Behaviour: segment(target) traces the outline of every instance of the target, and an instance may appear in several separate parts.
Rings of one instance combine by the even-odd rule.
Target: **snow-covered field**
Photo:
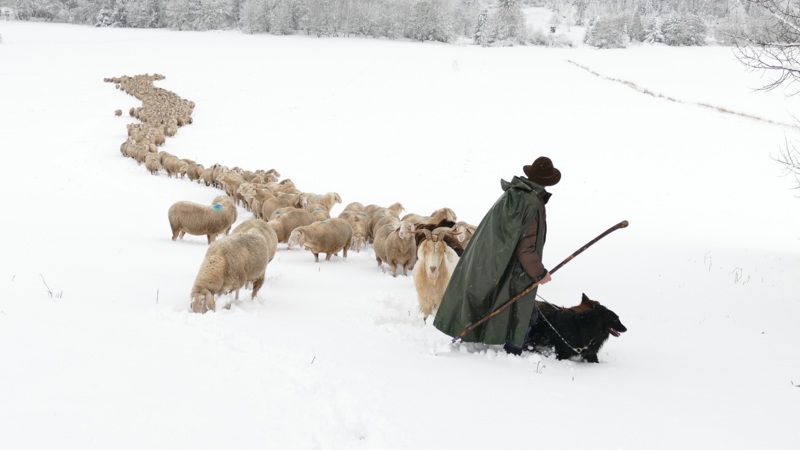
[[[792,449],[797,447],[796,421],[800,414],[800,200],[773,157],[799,136],[792,127],[726,114],[695,101],[792,125],[799,111],[796,98],[751,90],[765,81],[738,64],[729,48],[636,47],[611,51],[525,47],[497,48],[376,40],[97,28],[0,21],[0,146],[3,161],[0,282],[0,446],[5,449],[452,449],[495,448],[692,449]],[[626,218],[631,226],[610,235],[563,267],[539,293],[551,303],[577,305],[583,292],[615,311],[630,331],[607,342],[596,365],[536,355],[512,357],[495,347],[457,345],[421,318],[411,277],[392,277],[376,265],[371,249],[316,264],[310,252],[281,245],[255,302],[248,293],[228,311],[198,315],[188,312],[189,292],[207,247],[204,236],[171,241],[166,209],[179,199],[207,203],[221,191],[161,174],[154,176],[118,152],[131,117],[112,114],[140,104],[102,79],[144,73],[164,74],[159,86],[197,103],[192,123],[166,142],[165,151],[203,163],[277,170],[305,192],[338,192],[344,201],[333,212],[354,201],[386,206],[399,200],[409,212],[424,214],[445,206],[475,225],[501,192],[499,180],[522,174],[522,167],[545,153],[564,174],[548,206],[549,233],[544,259],[551,268],[603,230]],[[681,102],[653,97],[603,77],[625,80]],[[240,208],[239,222],[251,216]]]

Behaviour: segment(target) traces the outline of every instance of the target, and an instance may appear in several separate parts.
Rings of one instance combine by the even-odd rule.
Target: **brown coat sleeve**
[[[540,254],[536,250],[538,224],[535,219],[530,226],[523,234],[516,248],[516,255],[525,270],[535,281],[539,281],[547,272],[542,263]]]

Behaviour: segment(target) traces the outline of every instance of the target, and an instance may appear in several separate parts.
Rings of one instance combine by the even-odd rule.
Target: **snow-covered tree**
[[[140,28],[154,28],[161,27],[161,5],[159,0],[127,0],[124,9],[126,20],[126,25],[131,27]]]
[[[447,6],[446,0],[417,0],[413,6],[407,29],[406,36],[412,39],[422,41],[428,40],[444,42],[449,42],[453,36],[451,16],[446,8]]]
[[[483,9],[478,17],[478,23],[477,23],[473,37],[474,42],[479,45],[484,46],[488,45],[489,40],[488,31],[488,9]]]
[[[694,14],[673,14],[665,19],[662,28],[665,43],[672,46],[692,46],[705,45],[705,41],[707,34],[707,28],[702,18]]]
[[[524,43],[527,31],[525,19],[521,9],[521,0],[499,0],[498,9],[492,18],[491,25],[491,41],[496,42],[500,41],[506,43]]]
[[[659,16],[649,16],[644,19],[642,33],[640,39],[642,42],[651,44],[664,42],[664,36],[662,30],[662,22]]]
[[[627,29],[628,17],[623,15],[617,16],[604,16],[593,20],[590,24],[585,37],[585,43],[600,48],[626,48],[630,42]]]

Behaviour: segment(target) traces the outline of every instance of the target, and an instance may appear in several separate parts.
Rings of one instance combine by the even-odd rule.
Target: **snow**
[[[113,29],[12,21],[0,23],[0,136],[4,206],[0,276],[0,436],[7,449],[94,449],[191,448],[362,449],[539,448],[557,449],[796,448],[795,418],[799,417],[800,211],[794,182],[772,158],[795,139],[796,101],[780,92],[753,92],[766,79],[743,68],[728,47],[678,48],[643,46],[608,51],[527,47],[493,48],[366,39]],[[549,235],[543,259],[550,268],[621,219],[631,222],[565,265],[539,293],[548,301],[565,306],[577,305],[583,292],[615,311],[630,331],[605,343],[597,365],[532,354],[513,358],[495,346],[455,345],[419,313],[412,279],[378,268],[370,249],[316,264],[310,252],[281,245],[256,300],[247,293],[229,310],[199,315],[188,312],[188,295],[207,247],[203,236],[172,242],[165,212],[178,199],[207,203],[221,191],[161,174],[154,176],[118,152],[132,117],[112,114],[140,104],[102,79],[147,73],[166,75],[157,85],[197,103],[192,123],[167,140],[163,150],[204,163],[277,170],[307,192],[337,191],[345,203],[356,201],[386,206],[399,200],[409,212],[427,214],[445,205],[475,225],[501,193],[499,180],[516,175],[539,155],[548,154],[564,175],[548,206]],[[770,123],[695,105],[698,101],[778,122]],[[627,81],[680,102],[654,97],[604,77]],[[240,208],[239,222],[251,216]]]

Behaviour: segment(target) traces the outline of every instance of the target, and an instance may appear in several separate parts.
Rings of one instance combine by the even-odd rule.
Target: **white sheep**
[[[148,171],[153,175],[157,175],[160,170],[162,166],[157,155],[152,153],[151,153],[146,156],[145,161],[145,166]]]
[[[298,227],[308,225],[316,221],[313,215],[307,211],[299,209],[294,209],[296,210],[289,211],[279,217],[268,222],[272,226],[278,237],[278,242],[283,243],[288,243],[289,238],[293,230]]]
[[[425,238],[417,248],[417,261],[412,272],[417,293],[420,310],[423,314],[424,321],[438,309],[453,271],[459,259],[457,253],[444,242],[444,235],[453,233],[451,229],[443,227],[432,231],[425,229],[417,231],[424,234]]]
[[[180,201],[175,203],[169,208],[168,216],[172,232],[172,241],[182,237],[187,233],[193,235],[207,235],[209,245],[214,241],[219,234],[228,233],[237,216],[236,207],[228,196],[217,196],[210,206],[187,201]]]
[[[278,193],[274,197],[268,198],[262,203],[261,210],[261,218],[270,218],[273,212],[277,209],[282,207],[291,206],[303,209],[308,205],[308,194],[302,193],[292,194]]]
[[[186,174],[190,181],[197,181],[199,184],[202,180],[204,169],[203,165],[195,163],[194,164],[190,164]]]
[[[404,276],[408,276],[408,269],[413,267],[416,260],[417,247],[414,232],[414,225],[411,221],[396,221],[383,225],[376,233],[373,247],[379,267],[384,262],[391,268],[393,277],[396,277],[398,267],[402,267]]]
[[[236,291],[235,299],[238,300],[239,290],[252,282],[252,298],[255,299],[264,282],[265,273],[268,262],[268,253],[266,240],[260,231],[255,229],[244,233],[238,233],[215,242],[209,246],[191,291],[191,308],[193,312],[202,313],[216,310],[215,295],[221,295]]]
[[[347,220],[350,224],[353,231],[353,236],[351,248],[360,253],[361,248],[366,246],[367,239],[366,238],[367,234],[366,230],[369,219],[365,212],[357,212],[351,209],[352,210],[346,210],[341,212],[338,217]]]
[[[462,248],[466,248],[466,247],[472,236],[476,230],[476,226],[463,221],[459,221],[453,226],[453,230],[457,233],[455,235],[459,243],[461,243]]]
[[[343,258],[347,259],[347,251],[351,244],[352,236],[352,229],[346,220],[337,218],[332,218],[296,228],[292,231],[288,241],[289,246],[295,245],[299,245],[304,247],[312,252],[316,262],[319,262],[319,253],[326,253],[326,261],[330,260],[332,255],[342,251],[343,253]]]
[[[172,177],[174,174],[177,177],[183,178],[187,172],[189,168],[189,164],[186,162],[172,155],[168,155],[162,159],[162,164],[169,177]]]
[[[342,203],[342,200],[339,194],[335,192],[330,192],[321,195],[317,195],[309,193],[308,204],[309,208],[312,204],[317,205],[323,205],[329,212],[336,203]]]
[[[270,224],[260,219],[249,219],[244,221],[232,230],[231,235],[236,234],[245,233],[253,229],[260,231],[265,237],[269,254],[268,260],[271,262],[277,252],[278,240],[277,234]]]
[[[365,207],[365,211],[370,218],[367,227],[367,238],[370,243],[374,242],[376,230],[385,224],[390,222],[395,219],[399,220],[400,218],[399,214],[406,209],[398,202],[397,202],[385,208],[378,207],[375,205],[369,205]]]

